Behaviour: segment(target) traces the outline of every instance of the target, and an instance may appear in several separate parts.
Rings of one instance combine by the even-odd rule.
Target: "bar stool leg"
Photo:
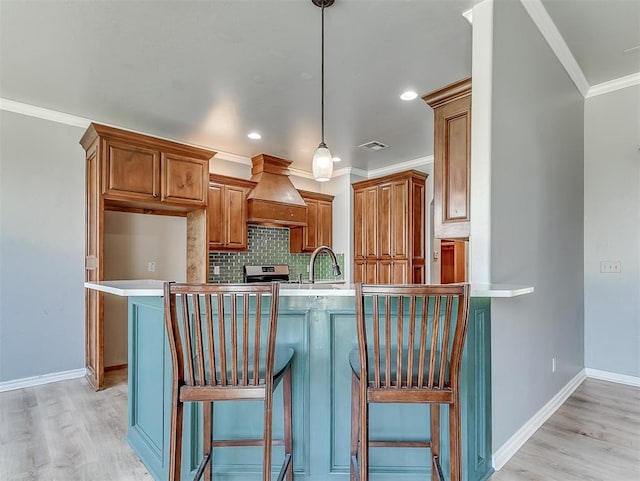
[[[203,479],[207,481],[213,481],[212,469],[213,459],[212,432],[213,434],[213,402],[203,402],[202,408],[203,410],[203,450],[205,454],[209,451],[210,460],[204,471]]]
[[[460,428],[460,411],[458,402],[455,402],[449,405],[450,439],[450,467],[451,473],[450,477],[451,481],[460,481],[461,477],[460,469],[461,467],[461,451]]]
[[[360,468],[360,481],[368,481],[369,471],[368,459],[369,457],[369,416],[367,399],[366,394],[366,390],[363,394],[363,390],[361,387],[359,396],[360,406],[360,456],[359,460]]]
[[[283,387],[284,421],[284,433],[285,455],[290,457],[286,473],[286,481],[293,481],[293,447],[292,424],[292,377],[291,368],[289,367],[286,371],[283,378]]]
[[[177,398],[177,391],[174,390],[172,402],[173,406],[171,417],[169,457],[169,481],[179,480],[180,476],[182,449],[183,415],[183,403],[179,402]]]
[[[351,396],[351,432],[350,455],[350,481],[357,481],[356,473],[358,466],[358,461],[359,427],[360,417],[359,382],[357,376],[352,371]]]
[[[440,404],[430,404],[430,431],[431,451],[431,455],[432,461],[436,456],[440,456]]]
[[[271,462],[272,440],[272,421],[273,397],[271,387],[267,388],[267,392],[264,403],[264,418],[263,441],[263,481],[271,481]]]

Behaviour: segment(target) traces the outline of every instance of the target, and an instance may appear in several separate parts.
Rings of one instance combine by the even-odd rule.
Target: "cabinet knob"
[[[158,198],[158,194],[157,193],[153,193],[153,197],[156,198]]]

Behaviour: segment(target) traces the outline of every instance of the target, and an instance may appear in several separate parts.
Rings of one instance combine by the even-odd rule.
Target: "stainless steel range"
[[[243,268],[243,281],[246,283],[266,282],[277,281],[289,281],[289,265],[245,265]]]

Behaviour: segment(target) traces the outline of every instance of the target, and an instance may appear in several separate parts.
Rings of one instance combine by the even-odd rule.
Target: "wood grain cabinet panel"
[[[354,282],[377,283],[423,283],[425,279],[424,237],[425,227],[425,190],[426,174],[416,171],[409,171],[380,178],[354,183]]]
[[[207,218],[209,245],[209,250],[228,251],[248,251],[247,216],[247,208],[246,197],[250,190],[255,186],[254,182],[235,178],[211,174],[209,180]]]
[[[157,201],[160,193],[160,152],[154,149],[148,148],[130,143],[114,140],[104,140],[104,147],[105,154],[104,163],[103,193],[105,198],[121,200],[138,200]]]
[[[209,164],[208,160],[196,159],[175,154],[167,154],[163,153],[161,156],[162,201],[205,206],[207,203],[207,184],[209,172]]]
[[[295,253],[312,252],[319,246],[325,246],[332,247],[333,213],[333,202],[334,196],[314,192],[299,190],[300,194],[307,205],[306,221],[308,225],[299,227],[290,227],[290,252]]]
[[[471,78],[466,78],[422,97],[434,110],[434,234],[436,238],[468,239],[470,230],[470,161],[471,139]]]
[[[104,210],[113,210],[143,214],[175,215],[187,217],[187,282],[205,282],[207,261],[205,208],[207,201],[208,173],[209,160],[215,155],[213,151],[93,123],[85,131],[80,143],[86,152],[85,200],[86,204],[85,231],[85,282],[99,282],[105,280],[104,239],[105,235]],[[85,363],[87,380],[97,390],[104,386],[104,294],[95,290],[85,289]]]

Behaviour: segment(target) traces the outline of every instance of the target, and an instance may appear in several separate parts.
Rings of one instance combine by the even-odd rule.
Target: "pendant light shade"
[[[323,182],[331,179],[333,168],[333,163],[332,156],[328,148],[324,142],[321,142],[318,147],[313,157],[312,169],[314,178],[316,181]]]
[[[335,0],[311,0],[315,5],[321,8],[322,12],[321,19],[321,106],[321,141],[313,157],[312,168],[314,179],[319,182],[324,182],[330,180],[333,170],[333,163],[332,156],[324,140],[324,8],[332,5]]]

